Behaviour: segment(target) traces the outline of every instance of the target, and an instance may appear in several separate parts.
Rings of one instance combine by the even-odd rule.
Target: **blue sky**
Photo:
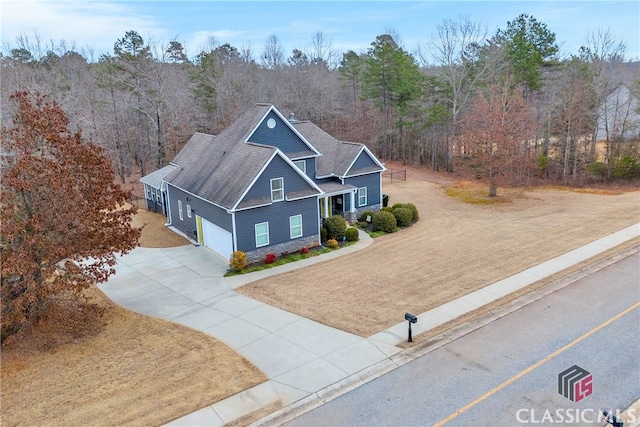
[[[401,37],[405,49],[411,52],[428,42],[444,19],[455,20],[463,14],[486,26],[490,36],[522,13],[530,14],[554,32],[562,54],[576,53],[579,46],[586,44],[588,34],[607,29],[615,39],[626,43],[628,59],[640,60],[640,1],[392,1],[173,1],[61,1],[1,0],[2,27],[0,33],[4,51],[9,44],[14,48],[16,35],[22,34],[32,38],[37,32],[42,42],[65,40],[68,45],[73,42],[78,50],[88,47],[93,48],[95,57],[113,51],[113,44],[129,30],[136,30],[145,40],[163,45],[174,39],[186,46],[189,56],[194,57],[213,36],[217,44],[228,43],[239,48],[250,48],[256,57],[260,55],[269,36],[275,34],[281,42],[286,58],[294,47],[303,50],[310,45],[313,34],[320,30],[339,54],[350,49],[363,53],[377,35],[393,30]]]

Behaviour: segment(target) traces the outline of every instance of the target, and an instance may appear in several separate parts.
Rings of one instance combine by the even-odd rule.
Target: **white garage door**
[[[216,225],[202,218],[202,228],[204,245],[212,249],[226,258],[230,258],[233,251],[232,237],[231,233]]]

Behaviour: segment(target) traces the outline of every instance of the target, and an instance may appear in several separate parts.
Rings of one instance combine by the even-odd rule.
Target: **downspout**
[[[169,186],[167,183],[166,187],[167,189],[166,194],[167,202],[168,220],[168,224],[166,225],[171,226],[172,224],[172,219],[171,206],[169,194]],[[166,183],[163,180],[163,184],[162,182],[161,186]]]

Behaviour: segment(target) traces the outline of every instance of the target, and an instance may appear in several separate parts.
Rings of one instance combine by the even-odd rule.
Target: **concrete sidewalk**
[[[178,419],[168,424],[174,426],[219,426],[278,401],[285,407],[323,398],[337,388],[350,388],[398,367],[393,357],[402,351],[397,344],[406,340],[407,324],[403,322],[367,338],[357,336],[273,307],[234,292],[237,287],[266,276],[292,270],[368,247],[373,242],[366,233],[360,231],[360,241],[351,246],[334,252],[254,273],[223,278],[229,264],[205,248],[192,246],[163,249],[138,248],[118,260],[117,273],[101,289],[115,302],[134,311],[169,320],[203,331],[227,344],[264,372],[269,381]],[[616,246],[640,235],[640,223],[608,236],[424,313],[418,314],[419,322],[413,326],[414,335],[419,334]]]

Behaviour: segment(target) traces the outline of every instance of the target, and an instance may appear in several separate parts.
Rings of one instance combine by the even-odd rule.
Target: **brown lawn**
[[[101,291],[94,288],[90,291],[92,299],[105,314],[100,318],[91,317],[91,310],[85,315],[69,316],[68,312],[54,313],[49,321],[41,323],[21,340],[2,348],[1,379],[2,425],[103,426],[138,426],[161,425],[265,381],[266,377],[245,359],[228,347],[212,337],[186,327],[135,313],[113,304]],[[164,247],[188,244],[187,240],[162,226],[166,220],[163,216],[140,209],[134,220],[134,226],[145,224],[140,245],[150,247]]]
[[[606,195],[551,189],[516,190],[502,191],[501,203],[491,204],[470,204],[446,195],[445,190],[452,183],[440,176],[437,183],[421,180],[414,174],[408,173],[408,180],[384,184],[384,192],[390,194],[390,204],[412,202],[418,207],[420,220],[410,228],[377,238],[369,248],[303,269],[263,279],[238,289],[243,294],[334,327],[363,336],[369,336],[402,321],[405,312],[420,313],[640,221],[640,191]]]
[[[161,214],[151,212],[143,208],[139,208],[132,222],[133,226],[138,227],[144,226],[142,235],[139,242],[141,247],[156,248],[162,248],[180,246],[190,244],[189,240],[174,232],[164,225],[167,221],[167,218]]]

